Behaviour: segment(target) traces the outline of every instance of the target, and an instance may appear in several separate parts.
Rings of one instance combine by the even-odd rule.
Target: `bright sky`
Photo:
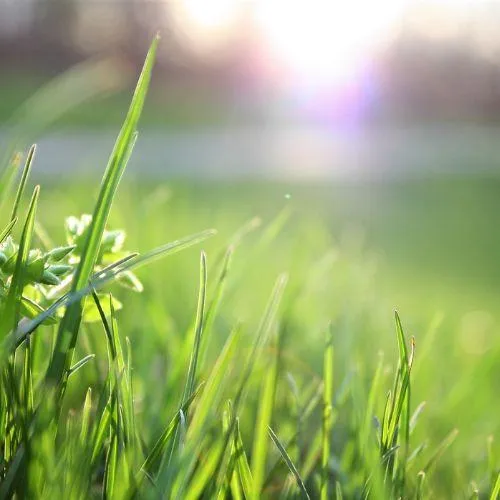
[[[250,8],[254,17],[259,41],[269,59],[284,69],[286,74],[300,78],[306,78],[319,84],[329,84],[349,79],[359,66],[390,41],[400,27],[404,14],[411,10],[410,23],[431,36],[453,36],[473,18],[477,25],[477,17],[483,9],[483,24],[488,19],[483,7],[500,5],[500,0],[275,0],[178,0],[178,12],[180,25],[187,34],[193,46],[202,54],[209,54],[230,42],[243,10]],[[500,22],[498,7],[496,20]],[[495,28],[491,33],[499,31]]]

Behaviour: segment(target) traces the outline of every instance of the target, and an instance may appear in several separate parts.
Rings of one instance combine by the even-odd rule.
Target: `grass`
[[[16,191],[13,180],[21,164],[13,162],[3,177],[0,203],[13,209],[2,211],[1,290],[0,497],[129,498],[497,498],[500,488],[497,435],[499,407],[495,374],[500,348],[495,332],[495,279],[489,273],[496,265],[498,238],[492,237],[497,184],[489,182],[441,181],[426,185],[357,186],[201,185],[150,186],[136,182],[117,188],[131,150],[152,67],[154,42],[97,195],[86,182],[31,189],[30,170],[36,171],[36,150],[30,152]],[[476,245],[460,247],[461,237],[448,214],[476,192],[480,193],[457,224]],[[365,243],[358,232],[338,229],[348,220],[366,228]],[[479,280],[463,297],[452,293],[460,281],[473,282]],[[375,275],[373,247],[387,254]],[[69,218],[65,230],[60,215],[94,212],[92,217]],[[449,314],[443,321],[433,315],[437,305]],[[390,311],[398,303],[402,318]]]

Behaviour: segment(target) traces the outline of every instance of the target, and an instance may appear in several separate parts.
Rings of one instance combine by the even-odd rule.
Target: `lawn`
[[[306,184],[178,181],[150,184],[126,178],[115,195],[146,90],[150,59],[101,187],[85,178],[41,187],[39,196],[30,176],[18,191],[2,189],[4,239],[2,265],[2,388],[0,394],[0,496],[142,498],[497,498],[500,488],[498,453],[498,362],[500,351],[497,313],[500,237],[497,233],[500,179],[472,177],[442,177],[410,182]],[[41,324],[40,310],[25,309],[24,295],[48,309],[58,296],[64,297],[62,312],[44,316],[51,324]],[[94,212],[93,222],[73,219],[65,226],[65,217]],[[68,276],[73,278],[71,292],[59,286]],[[104,228],[126,230],[126,240],[121,233],[104,233]],[[20,248],[7,247],[9,231]],[[133,268],[144,289],[133,278],[125,272]],[[81,289],[89,296],[81,310]],[[32,167],[36,178],[36,154]]]

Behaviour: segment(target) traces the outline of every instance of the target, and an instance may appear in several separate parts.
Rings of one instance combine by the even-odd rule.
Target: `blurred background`
[[[271,214],[285,207],[324,219],[332,235],[355,234],[381,258],[380,287],[386,287],[394,305],[405,304],[410,312],[445,310],[487,311],[487,328],[491,328],[499,297],[500,217],[500,0],[352,0],[345,2],[321,0],[0,0],[0,143],[6,159],[36,141],[39,145],[34,174],[54,181],[101,174],[125,112],[149,42],[160,31],[162,40],[138,140],[127,179],[155,182],[190,185],[192,202],[206,215],[207,225],[217,225],[230,212],[247,216]]]
[[[0,126],[5,129],[15,110],[46,82],[73,67],[73,80],[87,78],[76,90],[57,87],[55,108],[65,107],[63,117],[45,138],[47,151],[58,151],[57,157],[40,165],[41,170],[59,173],[67,167],[69,150],[90,165],[105,156],[124,111],[140,64],[153,33],[161,32],[162,42],[153,87],[142,124],[145,133],[139,148],[149,173],[166,169],[169,173],[235,176],[251,174],[302,177],[408,175],[431,171],[496,170],[497,140],[495,128],[500,115],[500,2],[489,0],[353,0],[339,4],[325,0],[90,0],[0,0]],[[74,100],[85,102],[84,106],[72,106]],[[53,122],[44,116],[44,129]],[[168,159],[161,152],[169,150]]]

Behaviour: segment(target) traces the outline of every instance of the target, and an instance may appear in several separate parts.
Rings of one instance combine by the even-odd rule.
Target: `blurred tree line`
[[[172,2],[147,0],[0,0],[0,76],[8,71],[58,73],[75,63],[97,54],[114,54],[124,61],[139,65],[145,49],[156,30],[161,32],[165,49],[158,60],[158,72],[164,79],[195,78],[204,85],[214,81],[219,85],[230,85],[253,89],[257,95],[270,83],[259,72],[259,57],[249,24],[239,32],[241,36],[216,57],[203,57],[189,50],[183,32],[176,23],[171,11]],[[380,105],[376,107],[375,119],[500,121],[500,52],[483,56],[471,45],[455,39],[436,39],[411,30],[402,30],[400,35],[375,61],[375,75],[379,89]],[[500,22],[500,13],[497,8],[491,15]]]

